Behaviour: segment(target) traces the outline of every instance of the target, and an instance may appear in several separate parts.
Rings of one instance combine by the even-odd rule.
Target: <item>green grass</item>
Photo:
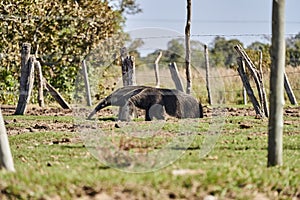
[[[94,158],[84,145],[78,133],[72,132],[39,131],[9,136],[11,148],[15,163],[16,173],[0,171],[0,199],[51,199],[59,196],[63,199],[72,199],[84,196],[92,196],[105,193],[115,198],[136,199],[200,199],[209,194],[214,195],[222,199],[251,199],[264,196],[274,199],[291,199],[300,195],[300,147],[299,118],[295,117],[284,118],[286,121],[293,122],[284,127],[284,166],[267,168],[267,120],[255,119],[252,115],[244,117],[227,117],[223,129],[223,133],[219,137],[215,147],[209,155],[203,158],[199,158],[200,148],[205,136],[200,134],[195,136],[190,148],[178,160],[164,168],[153,172],[136,174],[122,172],[104,165]],[[30,116],[5,116],[6,121],[16,119],[17,126],[24,127],[37,122],[50,123],[54,121],[61,123],[73,123],[72,117]],[[172,171],[178,169],[186,169],[197,170],[195,174],[173,175]],[[203,119],[198,128],[193,127],[193,131],[205,132],[208,127],[207,119]],[[172,133],[176,128],[175,124],[167,123],[163,131]],[[241,124],[250,124],[249,128],[241,128]],[[159,149],[159,144],[154,143]],[[14,126],[11,122],[8,126]]]

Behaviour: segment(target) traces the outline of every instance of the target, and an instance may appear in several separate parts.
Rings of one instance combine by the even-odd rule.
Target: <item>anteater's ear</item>
[[[200,118],[203,118],[203,109],[201,103],[199,103],[199,106]]]

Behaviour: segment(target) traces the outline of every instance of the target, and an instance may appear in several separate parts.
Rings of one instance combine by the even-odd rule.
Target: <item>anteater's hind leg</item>
[[[145,119],[146,121],[150,121],[154,119],[155,117],[158,120],[163,120],[165,119],[164,114],[165,114],[164,109],[165,108],[161,105],[159,104],[155,104],[153,105],[148,109],[146,109]]]

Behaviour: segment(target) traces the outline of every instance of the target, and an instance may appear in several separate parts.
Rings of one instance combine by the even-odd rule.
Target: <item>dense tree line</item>
[[[242,42],[237,39],[228,39],[228,41],[225,37],[221,37],[217,36],[209,46],[209,51],[210,65],[213,67],[222,67],[231,68],[237,66],[237,59],[238,53],[234,50],[234,46],[238,44],[243,45],[247,53],[254,63],[258,65],[259,57],[261,51],[263,55],[263,60],[262,65],[264,69],[268,69],[271,63],[270,50],[270,44],[266,44],[258,41],[254,42],[248,46],[245,47]],[[179,63],[184,63],[184,38],[177,38],[170,41],[167,46],[167,49],[163,51],[163,58],[161,59],[161,63],[167,63],[174,62]],[[300,65],[300,33],[295,36],[287,38],[286,47],[287,45],[286,54],[286,65],[294,66],[295,67]],[[192,65],[196,67],[205,67],[204,60],[204,54],[203,50],[204,44],[195,40],[191,40],[192,61]],[[139,59],[152,64],[157,56],[159,50],[157,50],[143,58],[139,58],[139,54],[135,53],[135,54]]]

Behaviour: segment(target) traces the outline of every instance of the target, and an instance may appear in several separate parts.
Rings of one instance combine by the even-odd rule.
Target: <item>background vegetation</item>
[[[81,68],[81,61],[89,54],[89,60],[93,59],[93,65],[107,65],[107,70],[100,72],[94,69],[89,70],[90,77],[100,81],[96,83],[98,87],[93,96],[98,99],[106,95],[116,84],[117,78],[120,77],[118,62],[114,63],[118,58],[118,53],[109,56],[102,46],[109,46],[116,49],[131,40],[123,31],[123,24],[126,19],[124,14],[134,14],[142,11],[135,0],[120,0],[101,1],[97,0],[77,1],[63,1],[55,0],[50,2],[45,0],[38,1],[32,0],[23,0],[21,1],[0,1],[0,67],[0,103],[5,104],[16,104],[19,90],[20,62],[20,48],[23,42],[28,42],[32,44],[32,54],[36,55],[41,63],[44,76],[53,86],[59,90],[68,101],[72,100],[75,87],[75,80]],[[223,37],[216,37],[209,46],[210,64],[212,68],[235,69],[237,54],[233,48],[237,44],[242,44],[238,39],[227,39]],[[170,40],[160,62],[162,67],[166,67],[171,62],[176,62],[179,68],[184,68],[184,38],[176,38]],[[144,65],[153,71],[153,64],[159,49],[145,56],[141,56],[138,49],[143,43],[142,39],[130,42],[129,48],[130,54],[135,56],[137,68]],[[259,49],[263,52],[263,68],[268,76],[270,61],[270,45],[258,42],[254,42],[245,49],[256,64],[258,64]],[[295,67],[300,65],[300,33],[287,39],[287,51],[286,64]],[[191,43],[192,53],[192,64],[198,71],[204,68],[203,43],[192,39]],[[114,37],[113,43],[107,39]],[[83,96],[79,91],[75,96]]]

